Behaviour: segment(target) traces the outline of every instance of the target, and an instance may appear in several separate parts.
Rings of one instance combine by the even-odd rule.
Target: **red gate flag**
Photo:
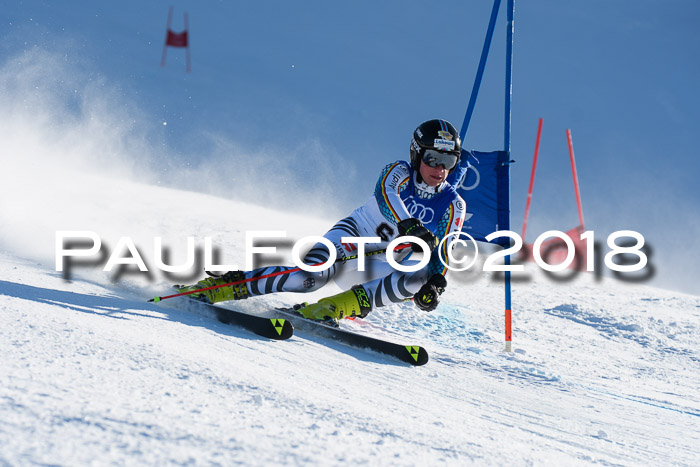
[[[176,33],[170,30],[167,31],[166,45],[173,47],[188,47],[188,33],[189,32],[185,31],[181,33]]]
[[[580,238],[585,231],[582,207],[571,132],[568,128],[566,132],[574,186],[580,225],[564,233],[573,241],[575,252],[574,261],[569,265],[569,269],[587,271],[588,253],[586,241]],[[565,242],[558,238],[551,238],[541,244],[540,252],[543,260],[549,265],[556,265],[564,261],[568,252]],[[523,224],[522,237],[524,243],[525,236],[537,164],[543,120],[540,117],[538,127],[530,181]],[[525,244],[520,254],[520,259],[524,261],[534,261],[533,250],[533,244]]]
[[[166,60],[167,47],[186,48],[186,71],[191,72],[189,41],[188,26],[188,17],[186,11],[184,14],[184,18],[185,30],[182,32],[174,32],[171,28],[173,9],[173,7],[170,7],[168,17],[166,32],[166,37],[163,50],[161,65],[164,68]]]

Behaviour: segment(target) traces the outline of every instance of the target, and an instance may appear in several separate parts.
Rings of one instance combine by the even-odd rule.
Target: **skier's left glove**
[[[421,288],[414,296],[414,302],[417,307],[425,311],[431,311],[435,309],[439,302],[439,297],[444,291],[447,285],[447,282],[445,278],[442,274],[434,274]]]

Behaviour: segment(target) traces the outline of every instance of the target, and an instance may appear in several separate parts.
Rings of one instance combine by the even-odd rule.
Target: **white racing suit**
[[[361,284],[367,292],[373,308],[410,299],[433,274],[443,274],[447,273],[448,253],[455,235],[441,244],[441,261],[437,247],[433,252],[427,266],[415,272],[402,272],[394,269],[388,264],[385,252],[365,257],[365,272],[358,271],[358,259],[344,260],[357,254],[356,244],[342,244],[341,237],[381,237],[381,243],[369,243],[365,245],[366,252],[385,250],[390,241],[398,236],[397,223],[408,218],[417,218],[440,240],[452,233],[461,231],[465,213],[465,203],[450,184],[445,182],[435,188],[417,181],[417,175],[407,162],[398,161],[385,167],[376,185],[374,194],[365,204],[337,223],[323,236],[335,246],[337,258],[331,267],[321,272],[309,272],[302,270],[246,283],[250,297],[277,292],[312,292],[324,286],[332,279],[345,290],[356,284]],[[319,242],[305,255],[304,264],[311,265],[326,262],[329,258],[328,248]],[[277,266],[261,268],[245,273],[246,279],[298,268]],[[410,248],[395,252],[395,259],[402,264],[407,264]]]

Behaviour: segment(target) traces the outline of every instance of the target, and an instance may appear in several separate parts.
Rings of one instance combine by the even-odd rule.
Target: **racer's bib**
[[[438,224],[449,208],[450,204],[458,197],[456,190],[451,186],[445,187],[442,191],[431,198],[427,199],[420,198],[417,194],[413,174],[414,170],[410,169],[411,175],[409,179],[408,186],[400,193],[400,197],[411,216],[421,221],[425,227],[434,233],[438,231]]]

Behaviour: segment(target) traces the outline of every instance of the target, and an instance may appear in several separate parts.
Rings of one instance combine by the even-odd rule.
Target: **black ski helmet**
[[[411,166],[418,172],[421,160],[424,154],[425,150],[430,149],[442,152],[451,153],[457,155],[458,159],[461,153],[461,140],[459,134],[455,128],[450,122],[440,119],[434,119],[421,123],[414,132],[410,147]],[[450,173],[455,169],[453,168]]]

